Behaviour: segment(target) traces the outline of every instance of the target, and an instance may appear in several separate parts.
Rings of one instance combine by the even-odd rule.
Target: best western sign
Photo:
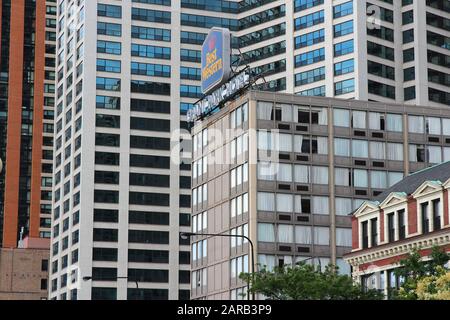
[[[206,96],[187,112],[187,120],[191,122],[195,121],[209,113],[220,104],[251,82],[249,73],[245,71],[233,76],[231,69],[231,36],[228,29],[214,27],[210,31],[203,44],[202,48],[201,65],[201,81],[202,91]]]
[[[227,29],[214,27],[210,31],[203,44],[201,54],[201,85],[203,94],[207,94],[211,92],[229,79],[231,75],[231,66],[230,62],[231,52],[231,40],[230,31]]]

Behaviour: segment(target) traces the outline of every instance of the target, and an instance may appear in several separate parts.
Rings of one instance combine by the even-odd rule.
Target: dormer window
[[[387,215],[388,229],[388,242],[392,242],[395,241],[395,230],[394,217],[394,213],[391,213]]]
[[[371,247],[377,246],[378,242],[378,233],[377,222],[377,218],[375,218],[370,220],[371,226]]]
[[[433,219],[433,231],[440,230],[441,228],[441,222],[440,203],[440,199],[436,199],[432,201]]]
[[[369,247],[368,242],[369,239],[368,234],[368,221],[364,221],[363,223],[362,221],[362,247],[363,249],[367,249]]]
[[[405,211],[403,209],[398,211],[398,220],[399,236],[399,240],[405,239],[406,233],[405,213]]]
[[[428,202],[425,202],[421,204],[421,214],[422,230],[422,234],[425,234],[429,232],[430,230],[429,225],[428,206]]]

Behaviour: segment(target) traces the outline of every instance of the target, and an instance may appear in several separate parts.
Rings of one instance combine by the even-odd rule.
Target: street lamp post
[[[316,259],[316,257],[309,257],[309,258],[302,260],[296,263],[297,264],[298,264],[302,262],[309,261],[307,260],[312,260],[312,261],[314,265],[314,259]],[[317,258],[317,259],[319,263],[320,270],[322,271],[321,262],[320,258]]]
[[[90,276],[86,276],[82,278],[84,282],[85,281],[94,280],[94,281],[97,280],[92,278],[94,277]],[[104,279],[101,280],[110,280],[112,281],[120,279],[128,279],[128,277],[114,277],[116,278]],[[134,280],[135,284],[136,284],[136,288],[139,289],[138,281],[136,280]]]
[[[254,249],[254,245],[252,241],[251,241],[249,237],[242,235],[220,234],[199,233],[185,232],[180,232],[180,237],[183,239],[187,239],[193,236],[221,237],[237,237],[245,239],[249,242],[251,249],[251,258],[252,262],[251,266],[252,274],[252,279],[254,279],[255,271]],[[252,300],[255,300],[255,294],[253,291],[252,296]],[[249,292],[250,285],[249,287],[249,283],[247,286]],[[250,298],[249,293],[247,293],[248,295],[248,299]]]

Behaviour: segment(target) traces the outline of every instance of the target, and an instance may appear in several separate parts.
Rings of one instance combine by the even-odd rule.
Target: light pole
[[[311,260],[313,261],[313,265],[314,263],[314,259],[316,259],[316,257],[309,257],[309,258],[302,260],[296,263],[297,265],[301,263],[306,261]],[[319,263],[320,270],[322,271],[321,262],[320,258],[317,258],[317,259]]]
[[[115,277],[111,278],[101,279],[102,280],[107,280],[112,281],[120,279],[128,279],[128,277]],[[98,279],[93,279],[93,277],[91,276],[86,276],[82,278],[84,280],[82,281],[86,281],[93,280],[94,281]],[[135,280],[134,281],[136,285],[136,288],[139,289],[138,282],[139,281]]]
[[[218,237],[236,237],[245,239],[249,242],[251,249],[251,258],[252,262],[251,266],[252,274],[252,279],[254,279],[255,274],[255,270],[254,249],[254,245],[250,238],[246,236],[242,235],[220,234],[200,233],[184,232],[180,232],[180,237],[183,239],[187,239],[191,237],[192,236],[197,236]],[[252,300],[255,300],[255,294],[253,291],[252,296]],[[249,287],[249,283],[247,286],[249,292],[250,285]],[[250,297],[248,293],[248,295],[248,300]]]

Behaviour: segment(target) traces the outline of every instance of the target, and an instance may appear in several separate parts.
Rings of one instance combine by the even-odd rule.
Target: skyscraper
[[[367,27],[366,1],[324,1],[302,0],[292,1],[138,0],[111,1],[58,0],[57,65],[53,217],[50,297],[54,299],[173,299],[189,297],[189,241],[180,240],[177,232],[190,230],[190,160],[187,155],[181,165],[171,161],[172,151],[180,139],[171,140],[171,133],[180,128],[187,128],[185,113],[201,96],[200,81],[200,47],[209,29],[214,26],[229,28],[233,36],[233,61],[242,53],[241,66],[249,64],[255,74],[264,74],[266,82],[262,89],[307,95],[332,96],[389,102],[404,102],[404,96],[410,97],[406,103],[435,104],[448,104],[448,94],[445,90],[445,77],[435,74],[428,79],[427,68],[445,73],[448,54],[448,37],[436,35],[445,31],[449,8],[436,1],[427,1],[426,9],[420,0],[411,2],[371,1],[379,7],[372,8],[381,21],[370,19]],[[426,10],[441,17],[437,25],[430,19],[426,22]],[[423,47],[436,53],[429,63]],[[403,51],[409,66],[416,68],[403,71]],[[424,26],[431,32],[428,38],[422,34]],[[401,26],[404,11],[405,26]],[[140,280],[137,290],[134,280]],[[412,61],[411,48],[415,48]]]
[[[0,29],[1,33],[0,56],[0,157],[3,161],[4,168],[0,175],[0,240],[3,247],[13,248],[17,247],[20,234],[34,238],[41,237],[50,238],[51,186],[53,142],[54,65],[56,16],[55,1],[36,0],[1,0],[0,5]]]
[[[365,1],[294,0],[296,1],[240,1],[239,31],[234,33],[238,38],[240,50],[245,58],[244,62],[250,64],[256,73],[267,72],[266,78],[273,90],[299,94],[391,102],[396,102],[421,105],[450,105],[450,98],[448,92],[449,62],[449,29],[450,9],[448,1],[433,0],[387,1],[374,0]]]

